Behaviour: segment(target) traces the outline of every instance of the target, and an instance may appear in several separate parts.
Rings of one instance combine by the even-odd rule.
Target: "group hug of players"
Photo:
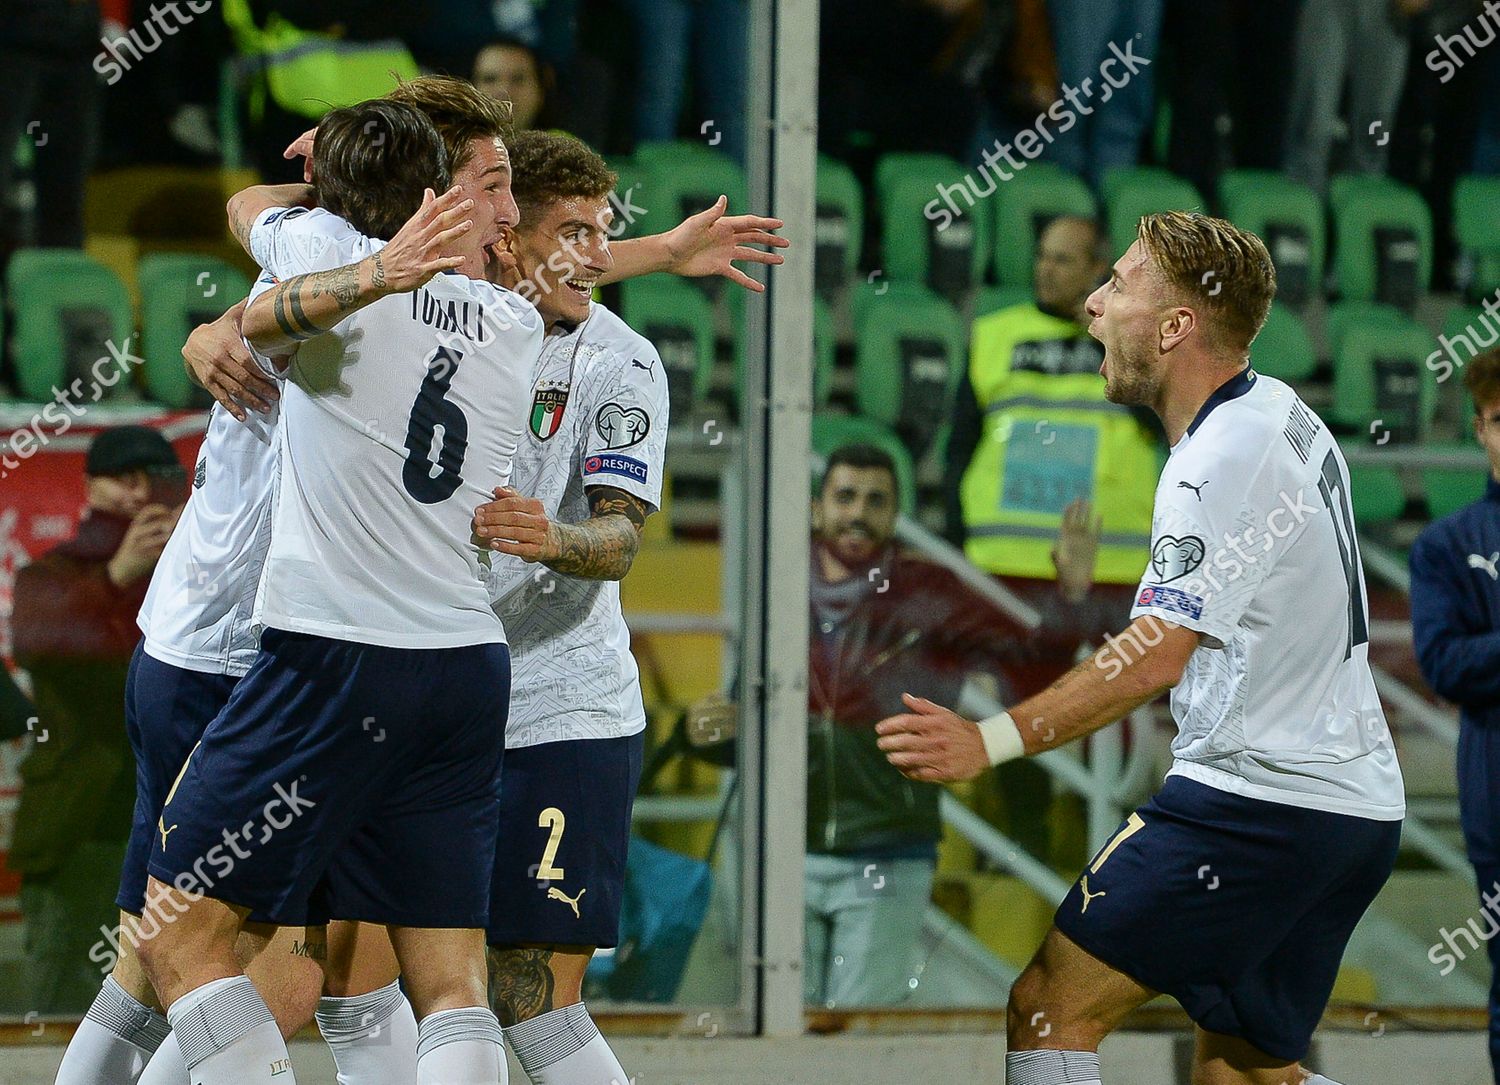
[[[660,496],[668,417],[667,378],[654,347],[591,296],[597,284],[652,271],[722,275],[759,290],[732,261],[780,262],[776,220],[725,214],[724,201],[663,235],[610,244],[614,174],[579,140],[544,132],[509,133],[507,108],[461,80],[426,76],[400,85],[388,97],[332,112],[287,152],[308,155],[307,184],[249,188],[230,200],[231,229],[263,271],[248,299],[196,333],[183,354],[208,361],[199,378],[217,395],[188,503],[151,581],[127,688],[127,725],[138,764],[138,800],[121,886],[122,954],[64,1057],[58,1083],[246,1083],[294,1080],[284,1040],[316,1015],[344,1083],[491,1083],[506,1080],[501,1031],[534,1082],[626,1082],[628,1078],[581,1003],[582,975],[595,948],[614,945],[646,716],[617,591]]]

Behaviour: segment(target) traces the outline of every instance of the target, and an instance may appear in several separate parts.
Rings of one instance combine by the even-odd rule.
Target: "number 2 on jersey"
[[[1357,540],[1347,485],[1343,483],[1335,453],[1330,449],[1323,462],[1318,485],[1325,504],[1332,516],[1334,532],[1338,546],[1348,591],[1349,634],[1344,659],[1350,659],[1354,646],[1368,642],[1368,625],[1359,577]]]
[[[405,446],[408,451],[402,474],[404,488],[422,504],[435,504],[452,496],[461,483],[461,471],[467,448],[468,421],[460,407],[446,398],[463,354],[448,347],[439,347],[427,364],[427,371],[413,406],[406,433]],[[441,444],[433,455],[441,427]]]
[[[564,868],[555,866],[554,862],[565,827],[565,814],[557,807],[548,807],[539,814],[538,827],[552,829],[535,876],[538,881],[549,880],[563,880],[565,876]]]

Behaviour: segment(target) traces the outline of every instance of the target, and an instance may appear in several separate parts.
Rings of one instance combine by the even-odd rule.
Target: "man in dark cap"
[[[37,718],[33,750],[19,769],[23,784],[8,867],[21,874],[29,994],[25,1006],[40,1013],[82,1012],[98,990],[100,961],[90,961],[90,950],[115,916],[113,899],[134,800],[134,766],[122,716],[128,660],[140,637],[135,621],[153,570],[186,500],[185,473],[171,445],[156,431],[135,425],[104,430],[91,444],[85,464],[87,510],[74,537],[19,571],[15,580],[12,625],[15,659],[30,674]]]

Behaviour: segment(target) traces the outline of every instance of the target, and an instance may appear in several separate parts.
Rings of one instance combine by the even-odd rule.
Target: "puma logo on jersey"
[[[1080,914],[1085,914],[1090,901],[1106,895],[1106,891],[1101,891],[1097,893],[1090,893],[1087,880],[1087,874],[1081,880],[1080,886],[1084,899]]]
[[[633,358],[632,363],[633,367],[647,371],[654,384],[654,371],[655,359],[652,359],[649,365]]]
[[[586,888],[581,889],[575,897],[570,898],[559,889],[555,887],[549,887],[547,894],[547,899],[560,901],[569,905],[576,918],[581,918],[579,907],[579,902],[586,891]]]
[[[1178,483],[1178,488],[1187,488],[1193,491],[1201,503],[1202,498],[1201,493],[1201,489],[1206,485],[1208,480],[1205,479],[1204,482],[1197,485],[1196,486],[1183,480]]]
[[[162,839],[162,846],[165,851],[167,844],[167,838],[170,832],[178,828],[177,823],[170,827],[166,827],[164,823],[164,819],[159,817],[158,829]]]
[[[1488,572],[1493,580],[1500,580],[1500,569],[1497,569],[1497,563],[1500,563],[1500,552],[1496,552],[1487,559],[1479,554],[1469,554],[1467,559],[1469,568],[1482,569]]]

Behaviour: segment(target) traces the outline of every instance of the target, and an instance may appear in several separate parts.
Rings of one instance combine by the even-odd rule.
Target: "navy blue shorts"
[[[487,941],[495,947],[535,942],[608,948],[616,946],[631,825],[631,811],[641,773],[645,731],[623,738],[561,741],[507,750],[501,792],[503,832],[495,856]]]
[[[126,685],[125,722],[136,763],[136,801],[116,905],[124,911],[139,915],[144,906],[148,862],[158,830],[158,819],[169,790],[211,720],[222,710],[239,679],[235,676],[198,672],[160,661],[144,651],[143,644],[138,644],[130,662]]]
[[[1350,934],[1391,873],[1399,845],[1401,822],[1377,821],[1237,796],[1179,776],[1169,776],[1160,792],[1133,814],[1090,863],[1059,908],[1054,921],[1058,930],[1092,955],[1145,986],[1174,997],[1202,1029],[1241,1038],[1268,1055],[1291,1062],[1303,1058],[1331,993]]]
[[[505,644],[418,650],[381,647],[266,629],[259,656],[218,717],[212,721],[165,804],[148,867],[153,878],[242,907],[281,925],[302,925],[337,918],[431,928],[484,928],[499,819],[498,793],[509,692],[509,655]]]

